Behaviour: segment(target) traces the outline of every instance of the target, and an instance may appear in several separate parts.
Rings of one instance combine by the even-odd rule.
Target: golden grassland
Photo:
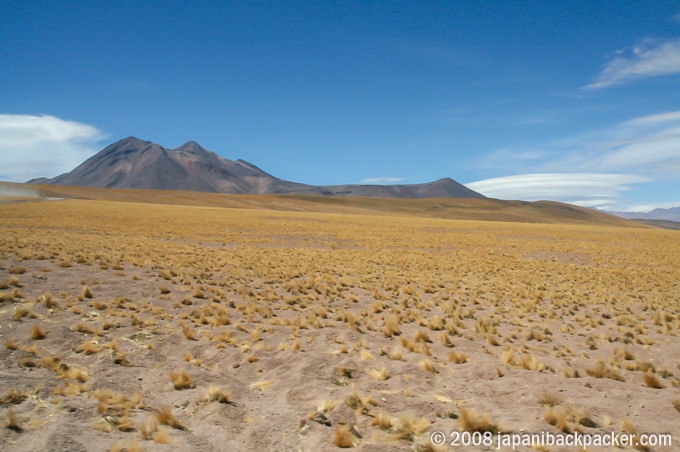
[[[668,420],[662,426],[680,441],[680,340],[680,237],[675,231],[607,226],[489,222],[388,215],[363,215],[167,205],[85,200],[0,204],[0,321],[2,374],[0,400],[6,427],[0,436],[2,448],[65,446],[59,432],[85,439],[98,450],[249,450],[331,450],[372,444],[392,450],[437,450],[429,442],[429,431],[619,431],[654,432],[656,417]]]
[[[469,220],[562,224],[608,225],[613,226],[644,228],[648,226],[582,207],[549,201],[526,202],[491,199],[455,199],[451,198],[413,199],[294,195],[229,195],[214,193],[158,190],[112,189],[0,182],[0,205],[5,201],[15,202],[49,198],[54,199],[79,199],[172,205],[305,212],[371,215],[408,216]]]

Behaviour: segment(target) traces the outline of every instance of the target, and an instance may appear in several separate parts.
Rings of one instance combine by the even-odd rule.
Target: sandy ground
[[[270,273],[252,274],[246,286],[232,286],[228,278],[206,260],[202,275],[191,280],[161,271],[158,265],[76,263],[62,267],[63,258],[24,259],[5,247],[0,264],[3,300],[0,305],[0,382],[1,412],[0,449],[7,451],[184,450],[211,451],[336,451],[341,444],[362,451],[458,450],[496,450],[496,431],[509,433],[572,432],[606,434],[625,432],[671,434],[674,446],[647,450],[680,450],[680,408],[672,406],[680,396],[679,309],[660,309],[661,321],[653,325],[653,313],[640,305],[577,306],[575,312],[561,307],[553,318],[535,318],[541,327],[523,326],[514,318],[503,316],[502,304],[476,300],[472,292],[456,291],[446,300],[438,300],[439,293],[376,290],[349,284],[335,292],[321,290],[312,297],[292,296],[275,285],[275,301],[267,302]],[[493,435],[493,444],[464,447],[432,446],[431,433],[442,431],[448,442],[468,439],[454,434],[467,430]],[[602,357],[625,381],[588,375]],[[384,328],[396,304],[404,306],[398,329],[390,338]],[[296,244],[277,245],[276,234],[270,234],[266,248],[282,252],[304,245],[304,234],[295,238]],[[589,257],[551,254],[565,266],[582,265]],[[175,389],[171,375],[184,371],[191,377],[185,388]],[[323,246],[317,253],[332,253],[353,247],[339,238],[334,250]],[[207,397],[213,385],[226,391],[222,400]],[[644,375],[651,374],[664,388],[646,386]],[[579,450],[575,447],[520,448],[516,450]],[[602,321],[586,331],[577,322]],[[592,447],[588,450],[632,450],[636,448]],[[199,247],[214,249],[221,245],[206,240]],[[533,302],[550,310],[551,301],[538,299]],[[645,336],[633,332],[642,323]]]

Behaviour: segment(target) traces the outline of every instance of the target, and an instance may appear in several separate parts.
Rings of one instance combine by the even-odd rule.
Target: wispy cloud
[[[606,64],[604,68],[591,84],[587,85],[584,89],[595,90],[623,84],[639,79],[680,73],[680,38],[662,41],[646,40],[631,49],[628,56],[614,58]]]
[[[631,184],[649,181],[642,176],[620,174],[576,173],[540,173],[538,174],[527,174],[488,179],[466,184],[466,186],[489,197],[505,199],[520,199],[529,201],[544,200],[553,200],[571,203],[589,207],[607,208],[620,199],[620,192],[632,189]]]
[[[389,177],[378,177],[374,178],[369,178],[362,180],[362,183],[369,184],[390,184],[400,182],[404,180],[403,178]]]
[[[680,171],[680,111],[669,111],[630,119],[603,129],[548,145],[537,150],[505,149],[482,156],[479,160],[480,166],[516,175],[479,181],[465,185],[490,197],[531,200],[548,199],[567,202],[585,206],[625,210],[630,204],[624,195],[638,183],[658,181],[674,181]],[[565,168],[572,172],[566,173]]]
[[[38,177],[52,177],[72,169],[98,150],[97,144],[105,137],[101,131],[90,125],[46,115],[41,116],[0,114],[0,180],[22,182]]]

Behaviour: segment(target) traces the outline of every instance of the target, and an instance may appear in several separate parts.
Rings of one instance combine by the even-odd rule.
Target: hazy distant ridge
[[[642,212],[619,212],[611,211],[607,213],[628,219],[662,220],[680,222],[680,207],[673,207],[668,209],[658,208],[646,213]]]

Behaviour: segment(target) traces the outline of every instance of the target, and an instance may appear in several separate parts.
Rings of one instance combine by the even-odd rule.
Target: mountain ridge
[[[652,220],[656,220],[680,222],[680,207],[673,207],[669,208],[657,208],[647,212],[627,212],[607,211],[607,213],[624,218],[629,219]]]
[[[188,141],[178,148],[168,149],[155,143],[130,136],[111,144],[83,162],[71,171],[52,178],[32,179],[29,183],[100,188],[115,188],[157,190],[173,190],[236,194],[300,194],[320,196],[357,196],[412,199],[423,198],[485,198],[484,196],[447,177],[423,184],[376,185],[364,184],[327,185],[317,186],[283,180],[244,160],[229,160],[212,151],[205,149],[195,141]]]

